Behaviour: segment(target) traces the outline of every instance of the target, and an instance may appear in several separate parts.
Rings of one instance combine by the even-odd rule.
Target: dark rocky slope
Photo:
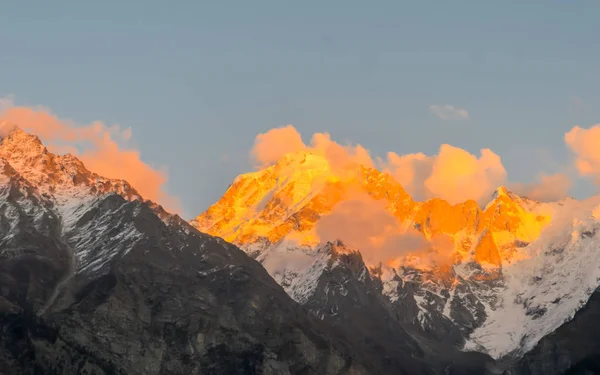
[[[545,337],[537,344],[535,348],[526,354],[512,367],[512,374],[537,375],[559,375],[600,374],[600,291],[596,290],[583,308],[576,313],[572,320],[566,323],[549,335]]]
[[[328,264],[317,279],[315,291],[303,302],[303,306],[313,314],[332,326],[342,329],[350,327],[357,340],[355,345],[364,345],[374,350],[372,355],[377,355],[382,363],[388,364],[391,368],[401,368],[403,363],[410,362],[412,358],[426,358],[426,367],[432,369],[441,366],[441,373],[468,374],[490,374],[502,372],[489,356],[479,353],[464,353],[448,342],[443,342],[433,335],[423,331],[420,326],[405,320],[406,311],[399,312],[399,308],[381,294],[381,280],[372,276],[365,265],[360,252],[348,248],[338,241],[326,245],[318,251],[328,254]]]
[[[351,325],[332,327],[311,317],[284,292],[261,266],[232,245],[196,231],[180,220],[162,221],[150,207],[138,201],[129,202],[114,193],[96,200],[68,231],[61,227],[61,219],[43,206],[51,207],[52,203],[27,192],[15,185],[2,204],[2,243],[0,263],[0,348],[0,368],[7,374],[376,374],[442,374],[449,363],[428,358],[419,350],[404,354],[401,361],[386,362],[380,356],[383,351],[395,352],[389,347],[372,347],[368,341],[361,344]],[[18,211],[18,230],[7,231],[9,218],[13,219]],[[137,235],[132,235],[131,223]],[[483,373],[477,368],[471,373]]]
[[[97,268],[85,268],[78,256],[82,234],[78,229],[61,234],[58,218],[48,217],[36,222],[24,214],[20,216],[19,231],[10,241],[11,247],[3,245],[0,263],[1,290],[0,318],[2,333],[0,357],[3,371],[10,374],[27,373],[62,374],[148,374],[305,373],[371,373],[365,360],[341,343],[332,341],[319,326],[298,308],[260,266],[234,247],[179,224],[165,225],[145,203],[126,201],[116,194],[99,200],[78,222],[76,228],[96,228],[84,242],[90,245],[89,252],[114,252],[110,261]],[[122,235],[130,221],[142,235],[133,241]],[[9,202],[2,206],[16,208]],[[72,255],[77,258],[72,266]],[[5,239],[11,233],[3,232]]]

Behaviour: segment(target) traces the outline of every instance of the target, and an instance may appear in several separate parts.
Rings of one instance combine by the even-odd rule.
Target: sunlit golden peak
[[[504,186],[499,186],[495,191],[492,197],[491,202],[515,202],[520,204],[527,202],[534,202],[526,198],[521,196],[509,190]]]
[[[3,138],[13,133],[26,133],[16,125],[12,123],[5,121],[0,121],[0,138]]]
[[[303,171],[311,170],[313,175],[320,173],[327,173],[330,169],[330,165],[328,161],[324,156],[305,151],[299,151],[301,152],[289,153],[287,154],[276,163],[269,166],[266,166],[260,170],[239,175],[234,181],[234,183],[247,179],[256,179],[266,175],[281,177],[294,175],[298,170]]]
[[[418,262],[420,269],[446,262],[475,261],[490,267],[499,267],[502,263],[526,257],[521,247],[538,237],[541,231],[550,221],[551,217],[535,214],[525,200],[502,186],[497,189],[488,205],[483,210],[477,202],[469,200],[453,205],[438,197],[424,202],[415,202],[393,177],[374,168],[358,164],[354,161],[305,150],[287,154],[274,164],[259,171],[239,176],[220,200],[191,223],[199,229],[249,249],[276,244],[284,240],[303,246],[313,246],[330,241],[340,240],[350,247],[360,250],[367,263],[399,264],[412,257],[423,258]]]
[[[306,162],[320,162],[327,161],[325,157],[314,152],[306,151],[299,151],[286,154],[284,157],[277,162],[277,165],[287,165],[297,163],[302,164]]]
[[[499,186],[495,191],[492,198],[495,199],[501,197],[508,197],[509,195],[509,193],[506,187],[504,186]]]
[[[33,164],[38,164],[41,169],[47,169],[49,163],[48,160],[54,157],[49,152],[38,137],[27,133],[16,126],[6,122],[0,125],[0,157],[4,157],[10,162],[12,166],[18,169],[22,169],[21,166],[33,168]],[[22,174],[24,171],[20,171]]]
[[[20,149],[23,151],[32,151],[45,148],[40,139],[35,135],[29,134],[16,125],[5,121],[0,122],[0,144],[3,148]]]

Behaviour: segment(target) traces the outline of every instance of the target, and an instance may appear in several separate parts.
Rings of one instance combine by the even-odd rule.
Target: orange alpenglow
[[[161,204],[168,210],[177,213],[182,210],[178,199],[168,194],[164,188],[167,178],[166,172],[154,168],[142,161],[138,150],[122,147],[121,143],[127,142],[132,136],[131,128],[121,129],[118,125],[108,126],[101,122],[96,122],[80,128],[70,121],[60,119],[46,109],[14,106],[11,101],[0,106],[0,123],[10,124],[18,126],[25,131],[40,137],[47,143],[50,150],[58,154],[70,153],[76,156],[93,172],[108,178],[128,180],[145,198]]]
[[[366,149],[359,145],[343,146],[331,140],[330,134],[320,133],[313,135],[310,145],[306,145],[292,125],[258,135],[252,155],[259,170],[238,176],[220,200],[191,222],[200,230],[221,237],[251,252],[284,242],[309,250],[320,243],[339,240],[350,246],[360,250],[367,265],[409,266],[422,269],[441,268],[464,261],[475,261],[485,269],[495,269],[527,256],[520,249],[537,238],[552,219],[538,203],[509,192],[503,187],[495,188],[504,182],[506,174],[499,157],[488,149],[482,149],[480,158],[464,150],[447,145],[442,146],[438,155],[430,157],[423,154],[400,156],[390,153],[387,161],[374,162]],[[413,199],[403,186],[407,187],[420,201]]]

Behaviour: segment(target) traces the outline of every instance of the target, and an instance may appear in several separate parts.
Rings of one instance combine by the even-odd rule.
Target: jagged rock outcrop
[[[513,359],[507,362],[511,368],[511,374],[520,374],[529,375],[540,374],[548,375],[563,374],[567,375],[592,374],[600,373],[600,346],[598,338],[600,337],[600,326],[598,322],[600,318],[600,292],[596,289],[583,308],[576,312],[572,320],[566,323],[550,334],[540,340],[534,348],[517,361]]]

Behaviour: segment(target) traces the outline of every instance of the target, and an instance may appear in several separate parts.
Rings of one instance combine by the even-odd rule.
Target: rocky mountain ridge
[[[599,286],[600,263],[593,256],[600,246],[597,237],[599,202],[596,197],[582,203],[571,199],[553,203],[541,203],[519,196],[500,186],[485,208],[472,201],[452,206],[439,198],[416,203],[392,177],[374,169],[353,165],[341,170],[321,155],[302,152],[288,155],[277,163],[263,170],[239,176],[220,200],[190,223],[199,229],[233,242],[261,263],[292,298],[306,307],[316,316],[350,321],[343,314],[355,314],[354,322],[377,319],[368,312],[357,313],[361,306],[383,306],[396,320],[417,327],[419,333],[462,349],[488,353],[503,363],[517,362],[575,315]],[[369,250],[322,240],[321,223],[336,214],[337,209],[349,201],[356,200],[357,193],[368,196],[368,204],[381,204],[389,215],[395,218],[402,233],[416,231],[430,243],[428,249],[374,262]],[[436,247],[434,240],[443,236],[451,239],[451,246]],[[358,216],[368,208],[364,205],[345,214]],[[374,294],[383,297],[367,302],[357,296]],[[347,232],[337,234],[343,237],[353,230],[350,226]],[[566,360],[558,371],[568,368]],[[339,259],[356,259],[349,264]]]
[[[0,133],[0,356],[0,369],[7,374],[290,374],[486,374],[495,366],[489,357],[473,353],[463,353],[435,343],[395,321],[390,322],[394,335],[379,336],[338,323],[332,316],[316,317],[294,302],[260,265],[234,246],[216,237],[201,233],[176,216],[167,213],[154,203],[146,201],[125,181],[106,179],[91,172],[74,156],[59,156],[48,151],[38,138],[4,124]]]

